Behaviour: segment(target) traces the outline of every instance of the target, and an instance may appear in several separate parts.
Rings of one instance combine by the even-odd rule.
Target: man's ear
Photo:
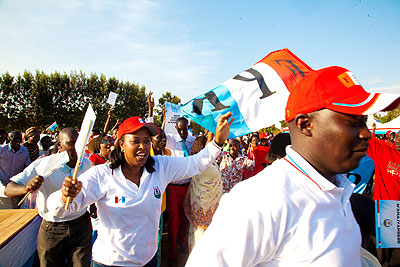
[[[124,145],[122,140],[118,140],[118,145],[120,146],[121,150],[123,149]]]
[[[301,113],[297,115],[294,120],[295,120],[295,125],[297,130],[307,136],[311,136],[311,130],[313,126],[312,119],[312,118],[309,114],[305,114]]]

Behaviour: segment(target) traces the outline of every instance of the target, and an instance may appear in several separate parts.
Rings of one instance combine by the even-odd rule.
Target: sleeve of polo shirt
[[[261,263],[271,261],[274,256],[276,250],[280,239],[279,230],[279,223],[276,223],[277,216],[266,216],[243,198],[244,194],[233,194],[235,187],[231,192],[222,196],[220,204],[216,212],[213,217],[212,222],[198,243],[194,246],[193,250],[189,256],[186,267],[199,266],[227,266],[231,267],[256,266]]]
[[[161,176],[167,184],[172,181],[173,182],[192,177],[196,175],[200,174],[205,171],[210,164],[214,161],[221,149],[221,148],[216,145],[214,141],[211,142],[203,149],[198,153],[192,156],[186,157],[160,157],[160,164],[161,168],[158,170],[161,174]]]
[[[79,175],[78,180],[82,182],[82,188],[80,193],[74,198],[69,207],[67,211],[64,209],[65,205],[62,201],[61,189],[53,193],[48,197],[47,202],[48,209],[55,213],[54,215],[62,218],[73,212],[79,211],[87,207],[91,204],[94,203],[104,196],[104,194],[101,189],[102,182],[101,181],[101,176],[98,170],[99,168],[94,167]]]
[[[10,180],[20,185],[24,185],[24,186],[34,177],[38,175],[35,168],[35,164],[30,164],[30,160],[28,156],[29,164],[28,162],[29,166],[27,167],[21,172],[12,177]]]

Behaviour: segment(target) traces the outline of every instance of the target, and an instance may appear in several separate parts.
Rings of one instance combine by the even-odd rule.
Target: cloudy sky
[[[7,72],[13,75],[27,71],[39,70],[48,73],[56,71],[68,73],[81,70],[87,74],[96,73],[144,85],[158,97],[164,92],[169,91],[181,98],[183,103],[211,89],[244,70],[271,52],[286,47],[315,69],[337,64],[350,69],[366,89],[377,89],[400,93],[400,14],[400,0],[367,1],[339,0],[334,1],[256,0],[249,1],[169,0],[71,0],[65,1],[33,0],[0,0],[0,74]]]

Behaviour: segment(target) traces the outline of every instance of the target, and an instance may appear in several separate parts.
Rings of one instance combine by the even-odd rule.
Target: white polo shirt
[[[61,222],[73,220],[80,217],[85,213],[85,209],[75,211],[67,216],[62,218],[56,216],[55,217],[53,213],[49,213],[46,200],[50,194],[58,190],[60,190],[64,181],[66,176],[72,176],[75,168],[71,168],[67,165],[63,164],[61,168],[58,169],[53,172],[47,177],[45,177],[43,182],[41,186],[38,190],[37,203],[38,212],[41,217],[47,221],[52,222]],[[30,180],[36,176],[41,175],[45,175],[42,173],[38,173],[37,169],[40,169],[40,165],[42,164],[46,165],[46,162],[51,160],[53,157],[57,157],[57,155],[53,155],[38,159],[30,164],[24,171],[12,177],[10,180],[20,185],[26,185]],[[84,157],[78,171],[78,180],[80,179],[80,175],[90,168],[92,165],[89,159],[85,158]]]
[[[166,136],[167,142],[166,147],[171,150],[171,155],[175,157],[184,157],[183,150],[183,143],[182,145],[183,140],[180,136],[179,134],[167,134],[166,132]],[[187,147],[189,155],[191,155],[192,150],[192,146],[195,139],[191,134],[189,130],[188,133],[186,140],[184,141]],[[190,179],[184,179],[177,182],[175,183],[178,184],[185,184],[190,182]]]
[[[155,162],[155,172],[149,174],[144,167],[139,186],[124,177],[120,167],[113,170],[106,164],[95,166],[81,176],[80,180],[83,185],[82,190],[72,202],[68,211],[64,211],[64,205],[61,200],[61,191],[57,191],[50,196],[47,202],[49,207],[56,216],[67,216],[70,212],[84,208],[92,203],[96,203],[99,220],[98,235],[93,248],[93,260],[102,264],[116,266],[142,266],[149,262],[157,251],[157,235],[161,211],[162,195],[168,183],[200,174],[209,166],[219,153],[220,148],[212,142],[204,149],[194,156],[184,157],[154,156]]]
[[[195,246],[185,266],[319,266],[360,266],[361,233],[352,212],[349,200],[354,187],[347,179],[345,175],[336,175],[336,186],[322,176],[303,158],[290,147],[286,147],[287,156],[275,162],[255,176],[236,185],[230,193],[224,195],[210,225],[202,239]]]

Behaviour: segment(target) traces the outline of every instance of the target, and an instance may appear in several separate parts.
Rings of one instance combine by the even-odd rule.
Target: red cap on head
[[[268,138],[268,134],[265,132],[261,132],[259,135],[259,139],[267,139]]]
[[[400,99],[399,95],[372,93],[366,92],[351,72],[341,67],[333,66],[311,72],[304,77],[293,89],[289,96],[285,112],[285,120],[288,122],[292,120],[299,114],[312,112],[324,108],[343,113],[358,115],[365,115],[382,111],[390,110],[397,107],[400,103]]]
[[[120,138],[125,134],[129,133],[133,133],[142,128],[143,127],[147,128],[149,131],[151,136],[157,135],[159,132],[158,127],[153,123],[147,123],[141,118],[137,116],[135,116],[127,119],[120,124],[118,130],[118,139],[122,139]]]

